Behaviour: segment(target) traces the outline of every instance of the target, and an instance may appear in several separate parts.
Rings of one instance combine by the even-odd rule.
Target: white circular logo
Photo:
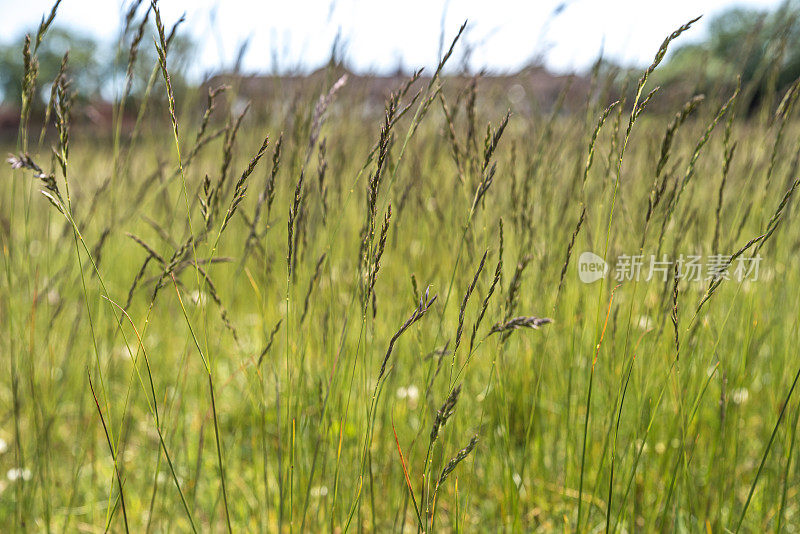
[[[585,283],[592,283],[605,277],[608,272],[609,268],[603,258],[597,255],[592,252],[586,251],[579,256],[578,263],[578,274],[581,281]]]

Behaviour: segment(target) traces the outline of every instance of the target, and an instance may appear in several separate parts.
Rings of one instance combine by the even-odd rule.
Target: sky
[[[464,20],[469,20],[465,40],[453,59],[462,64],[466,48],[472,50],[467,61],[472,70],[486,69],[496,72],[514,71],[540,57],[549,69],[562,72],[587,69],[602,50],[607,57],[628,66],[648,64],[665,36],[683,23],[701,14],[705,17],[681,39],[683,43],[701,39],[711,17],[733,6],[776,8],[781,0],[673,0],[669,2],[645,0],[296,0],[265,1],[251,0],[160,0],[161,15],[168,28],[185,11],[187,19],[183,29],[198,42],[193,72],[196,76],[231,66],[243,41],[250,40],[243,62],[243,69],[250,72],[314,68],[325,63],[338,33],[341,37],[348,65],[358,71],[389,72],[401,65],[406,69],[436,66],[444,27],[446,47]],[[122,0],[63,0],[55,22],[112,43],[119,27],[123,5]],[[0,41],[7,42],[36,27],[43,15],[49,12],[53,0],[0,0]]]

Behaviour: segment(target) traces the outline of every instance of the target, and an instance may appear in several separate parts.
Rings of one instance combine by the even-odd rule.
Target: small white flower
[[[53,288],[48,291],[47,295],[48,303],[52,306],[54,306],[58,304],[60,300],[60,295],[57,289]]]
[[[732,391],[731,395],[731,399],[734,404],[739,405],[744,404],[749,398],[749,391],[745,388],[739,388]]]
[[[32,478],[32,474],[30,470],[26,468],[18,468],[9,469],[7,473],[7,477],[9,481],[16,481],[20,479],[27,481]]]
[[[655,446],[654,448],[656,453],[660,455],[661,454],[663,454],[666,450],[666,445],[662,442],[658,442]]]
[[[311,488],[310,493],[311,496],[317,498],[321,497],[325,497],[328,493],[328,489],[327,487],[323,485],[324,486],[316,486]]]
[[[415,409],[419,398],[419,390],[416,385],[412,385],[405,387],[401,387],[397,389],[396,394],[397,398],[401,400],[406,400],[410,409]]]
[[[113,349],[113,355],[121,359],[126,360],[130,359],[130,352],[127,346],[123,345],[119,345]]]
[[[6,452],[8,448],[7,442],[1,438],[0,439],[0,454],[2,454]]]
[[[650,317],[646,315],[638,316],[636,323],[639,329],[647,331],[654,328],[655,324],[654,320]]]

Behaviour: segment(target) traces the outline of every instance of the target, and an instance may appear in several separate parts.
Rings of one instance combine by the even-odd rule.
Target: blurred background
[[[399,8],[386,3],[355,0],[264,2],[202,0],[192,2],[171,0],[160,4],[166,25],[183,18],[171,55],[171,71],[178,87],[199,87],[222,75],[229,82],[248,78],[247,86],[236,94],[250,101],[271,95],[275,78],[299,78],[333,65],[367,79],[353,85],[374,93],[379,109],[388,89],[396,85],[392,79],[423,67],[430,73],[460,24],[469,21],[453,61],[448,63],[449,74],[495,78],[509,93],[512,103],[531,91],[546,109],[568,82],[576,87],[565,106],[586,100],[581,94],[593,70],[601,70],[621,84],[629,70],[646,66],[663,38],[685,21],[703,14],[703,19],[674,47],[656,79],[671,97],[665,108],[689,94],[714,88],[727,93],[740,72],[745,86],[763,77],[762,89],[751,92],[750,99],[761,100],[764,91],[781,91],[800,74],[800,3],[771,0],[678,0],[669,4],[628,0],[597,2],[586,0],[523,2],[507,0],[493,1],[408,0]],[[39,52],[40,79],[52,79],[58,70],[63,52],[69,48],[79,102],[94,104],[84,117],[102,122],[109,110],[104,104],[117,100],[124,86],[128,47],[138,29],[145,4],[78,0],[64,0],[50,35]],[[0,123],[3,133],[16,134],[24,34],[33,32],[52,6],[50,0],[31,0],[20,10],[17,1],[2,0],[4,16],[0,22]],[[146,85],[156,53],[149,34],[139,49],[145,60],[138,62],[127,104],[133,108]],[[770,86],[764,59],[781,56],[781,70]],[[48,98],[48,87],[41,87],[39,109]],[[143,31],[153,32],[151,23]]]

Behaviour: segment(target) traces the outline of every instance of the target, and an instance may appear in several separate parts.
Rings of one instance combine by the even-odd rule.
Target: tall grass
[[[671,45],[694,21],[668,35],[650,67],[624,82],[596,68],[586,101],[571,107],[566,88],[556,102],[540,102],[532,91],[512,99],[495,80],[446,74],[466,26],[455,32],[434,73],[414,72],[374,111],[359,86],[333,63],[323,77],[308,77],[297,92],[268,101],[269,109],[236,109],[237,87],[213,87],[182,102],[171,87],[170,43],[180,20],[168,31],[156,3],[134,2],[127,14],[127,71],[108,132],[91,136],[76,118],[68,55],[56,80],[38,80],[37,50],[61,7],[58,3],[24,44],[20,131],[9,152],[0,199],[0,232],[4,274],[0,292],[1,348],[7,370],[0,386],[0,523],[15,531],[566,531],[791,531],[800,526],[798,498],[796,362],[800,232],[793,219],[800,149],[796,83],[758,111],[737,109],[738,95],[753,88],[725,88],[678,103],[647,84]],[[636,253],[657,258],[719,254],[717,270],[686,280],[686,265],[669,262],[655,276],[616,280],[615,264]],[[141,98],[132,99],[130,76],[144,46],[156,46],[158,58]],[[609,275],[588,285],[579,276],[586,250],[610,262]],[[33,94],[49,87],[45,125],[31,124]],[[759,253],[758,279],[737,280],[735,268]],[[143,39],[146,25],[153,25],[155,43]],[[132,127],[122,125],[127,112],[137,117]]]

